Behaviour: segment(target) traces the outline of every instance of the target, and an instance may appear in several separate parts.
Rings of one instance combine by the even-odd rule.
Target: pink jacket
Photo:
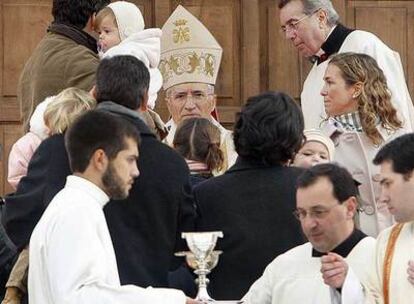
[[[37,148],[40,144],[42,140],[33,132],[28,132],[22,137],[13,145],[9,155],[8,168],[8,182],[15,190],[21,178],[27,174],[27,168],[32,156]]]
[[[54,98],[54,96],[47,98],[37,106],[30,120],[30,130],[13,145],[9,155],[8,166],[8,182],[15,190],[21,178],[27,174],[28,165],[32,156],[39,145],[48,135],[48,130],[45,125],[43,115],[47,106]]]

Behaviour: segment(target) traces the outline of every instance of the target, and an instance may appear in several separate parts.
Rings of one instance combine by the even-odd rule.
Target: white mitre
[[[166,22],[162,28],[161,49],[161,59],[159,67],[164,80],[163,85],[164,90],[178,84],[192,82],[205,83],[215,85],[216,80],[222,56],[222,49],[216,40],[206,27],[195,17],[182,6],[180,4]]]

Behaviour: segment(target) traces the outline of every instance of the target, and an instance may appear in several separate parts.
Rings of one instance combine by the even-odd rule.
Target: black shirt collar
[[[318,64],[322,63],[323,61],[327,59],[332,55],[338,52],[346,38],[350,33],[354,31],[354,29],[350,29],[346,27],[341,24],[338,24],[329,36],[326,41],[322,44],[321,49],[324,51],[323,60],[318,59]]]
[[[344,241],[335,248],[329,252],[332,252],[338,254],[343,257],[347,257],[348,255],[352,250],[360,241],[366,237],[368,236],[361,231],[357,229],[354,229],[354,230],[350,236]],[[312,251],[312,257],[320,257],[324,255],[326,255],[326,253],[322,253],[318,251],[313,248]]]

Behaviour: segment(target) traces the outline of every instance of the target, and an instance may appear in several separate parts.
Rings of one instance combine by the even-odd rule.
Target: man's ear
[[[97,91],[96,86],[95,84],[89,92],[89,93],[96,101],[97,95]]]
[[[94,13],[89,17],[87,26],[88,26],[90,31],[93,32],[95,29],[96,13]]]
[[[103,149],[97,149],[92,155],[91,159],[90,160],[90,164],[96,171],[103,172],[105,171],[108,165],[108,159]]]
[[[317,16],[320,23],[321,24],[327,24],[328,18],[328,13],[323,9],[319,9],[318,13],[317,11]]]
[[[147,111],[148,107],[148,97],[149,99],[148,91],[146,91],[143,97],[143,99],[140,105],[139,110],[143,112],[146,111]]]
[[[213,94],[210,99],[210,112],[212,112],[216,106],[217,99],[217,95],[215,94]]]
[[[352,219],[357,212],[358,206],[358,199],[354,196],[350,196],[346,201],[347,217],[351,219]]]

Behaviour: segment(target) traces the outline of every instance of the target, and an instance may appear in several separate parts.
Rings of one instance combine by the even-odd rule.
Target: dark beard
[[[127,198],[128,194],[128,192],[123,190],[122,186],[122,182],[117,173],[112,163],[109,163],[107,170],[105,172],[102,177],[102,181],[104,188],[105,186],[105,191],[110,198],[116,200],[121,200]]]

